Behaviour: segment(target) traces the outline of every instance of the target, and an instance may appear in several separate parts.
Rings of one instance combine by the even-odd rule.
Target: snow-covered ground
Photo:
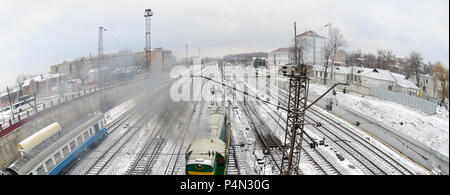
[[[136,105],[136,101],[135,98],[132,98],[121,104],[113,108],[107,112],[105,113],[106,117],[106,124],[108,124],[122,116],[128,110]]]
[[[417,140],[426,145],[440,152],[447,157],[449,156],[449,112],[444,108],[438,107],[437,114],[430,115],[416,109],[403,105],[371,96],[364,96],[354,93],[349,93],[343,94],[341,91],[337,90],[337,95],[332,98],[335,103],[342,104],[355,110],[380,122],[390,126],[394,129]],[[310,83],[310,92],[321,94],[325,92],[328,88],[327,86]],[[329,98],[332,95],[328,95]]]
[[[206,100],[187,102],[190,108],[182,111],[180,107],[173,107],[169,109],[168,106],[174,103],[167,94],[160,94],[153,101],[154,108],[152,114],[148,113],[148,128],[141,129],[112,161],[104,173],[109,174],[125,174],[135,158],[157,127],[163,125],[161,118],[157,117],[162,112],[169,110],[181,113],[186,119],[169,117],[168,121],[181,124],[166,129],[172,133],[166,141],[161,150],[161,155],[156,160],[153,166],[152,174],[165,174],[165,170],[170,167],[168,163],[174,159],[173,152],[180,150],[179,159],[183,157],[183,152],[188,145],[199,136],[195,129],[199,129],[207,116],[208,105],[212,102]],[[238,155],[241,168],[244,168],[247,175],[258,174],[278,174],[271,171],[276,169],[275,163],[270,163],[270,157],[266,157],[266,166],[257,163],[262,148],[245,115],[237,102],[232,102],[231,118],[233,138],[237,144],[242,146]],[[344,94],[338,93],[338,104],[354,104],[353,109],[358,110],[366,110],[370,116],[372,112],[381,112],[380,117],[393,117],[383,111],[384,107],[393,107],[393,103],[371,97],[361,97],[355,94]],[[326,157],[343,174],[357,175],[365,174],[358,166],[348,159],[341,161],[335,156],[339,151],[330,146],[321,146],[317,147],[320,153]],[[127,128],[122,128],[107,137],[102,144],[86,157],[84,164],[74,170],[71,174],[83,174],[88,167],[96,160],[99,155],[121,135],[126,132]],[[429,121],[434,120],[439,121],[448,120],[448,112],[439,111],[436,116],[421,115],[416,113],[416,115],[410,113],[418,112],[411,108],[404,108],[405,106],[396,104],[398,110],[402,107],[402,111],[396,113],[399,117],[408,117],[423,121],[420,125],[427,125]],[[122,116],[129,109],[139,105],[137,100],[131,99],[116,107],[107,114],[107,123]],[[284,140],[284,130],[266,113],[261,111],[260,115],[274,133],[280,140]],[[300,168],[303,174],[320,174],[312,164],[303,158],[300,164]],[[253,102],[259,111],[270,110],[272,114],[279,112],[282,116],[286,116],[285,111],[277,110],[275,106]],[[389,152],[396,159],[404,158],[374,139],[370,139],[372,143]],[[328,87],[311,84],[311,93],[323,93]],[[208,66],[204,75],[206,75],[219,72],[216,66]],[[182,83],[193,79],[189,77],[190,71],[183,71],[184,78],[179,78]],[[180,142],[180,133],[187,127],[187,137],[182,145]],[[322,139],[321,135],[315,133],[313,129],[307,128],[308,134],[317,139]],[[256,94],[257,90],[255,86],[248,85],[249,94]],[[448,154],[448,124],[441,124],[446,131],[447,143],[447,156]],[[224,97],[230,101],[233,96],[229,89]],[[410,122],[402,118],[404,123],[403,128],[407,125],[413,126]],[[224,88],[217,83],[213,83],[214,89]],[[264,98],[265,92],[258,92],[259,96]],[[424,121],[424,116],[436,118]],[[415,167],[412,163],[407,160],[408,167]],[[226,84],[233,83],[231,75]],[[195,82],[198,78],[193,78],[195,86],[201,82]],[[359,133],[364,137],[371,137],[361,132]],[[426,174],[420,170],[415,173]],[[399,126],[398,122],[391,124]],[[177,164],[183,164],[183,159]],[[216,95],[221,96],[219,90]],[[357,127],[352,130],[358,132]],[[167,101],[156,100],[161,98]],[[213,79],[219,81],[220,77]],[[194,106],[196,111],[191,111]],[[359,108],[360,103],[364,106]],[[396,112],[390,111],[391,115]],[[209,93],[209,89],[204,89]],[[238,71],[229,71],[236,73]]]

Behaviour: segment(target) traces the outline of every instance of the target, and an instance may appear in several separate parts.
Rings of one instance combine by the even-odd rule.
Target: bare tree
[[[336,57],[338,50],[346,46],[347,44],[345,40],[343,35],[339,29],[340,28],[333,28],[329,34],[328,40],[327,41],[323,49],[323,51],[326,63],[325,66],[325,70],[324,74],[325,74],[324,84],[326,84],[327,72],[329,66],[329,62],[331,59],[332,65],[335,63]]]
[[[438,91],[441,96],[441,101],[444,102],[445,98],[448,98],[449,96],[449,71],[443,67],[441,63],[439,62],[438,62],[434,64],[431,70],[431,72],[435,83],[436,85],[438,81],[439,82],[439,86],[435,85],[437,87],[435,87]]]
[[[386,70],[390,70],[390,67],[396,63],[396,58],[392,50],[379,49],[377,52],[378,56],[377,57],[377,68],[380,68]]]
[[[297,48],[297,61],[298,62],[294,62],[294,64],[300,63],[298,64],[306,64],[307,60],[307,48],[310,44],[307,40],[302,37],[301,38],[297,38],[297,47],[293,47],[295,48],[293,49]],[[295,40],[293,40],[293,44],[291,45],[295,45]]]
[[[345,60],[345,64],[348,66],[359,66],[363,57],[362,51],[360,50],[354,50],[356,51],[351,51],[348,55]]]
[[[419,82],[420,80],[421,66],[423,58],[420,53],[416,52],[417,51],[412,51],[410,54],[408,61],[408,66],[409,66],[408,70],[410,71],[409,74],[413,73],[416,77],[416,85],[419,86],[420,82]]]
[[[27,78],[27,76],[25,74],[21,73],[16,77],[16,83],[19,88],[19,96],[22,96],[23,95],[22,90],[23,80],[24,82]]]

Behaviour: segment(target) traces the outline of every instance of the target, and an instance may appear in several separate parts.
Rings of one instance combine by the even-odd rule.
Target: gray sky
[[[268,51],[287,46],[293,37],[293,20],[297,22],[297,33],[312,29],[323,35],[327,35],[327,29],[322,27],[328,23],[332,23],[333,27],[339,27],[348,43],[346,50],[360,49],[365,52],[375,52],[380,48],[391,49],[398,56],[408,56],[412,50],[419,51],[423,56],[425,61],[441,61],[447,68],[449,63],[449,0],[310,0],[223,0],[219,1],[207,0],[131,0],[123,1],[91,0],[63,1],[41,0],[37,1],[7,0],[0,0],[0,91],[4,91],[7,85],[13,85],[17,74],[22,73],[28,74],[49,72],[51,65],[60,63],[64,60],[71,60],[82,56],[97,55],[98,27],[103,26],[109,30],[104,33],[104,53],[109,53],[123,49],[130,49],[134,51],[142,51],[145,45],[145,28],[144,9],[151,8],[154,13],[152,20],[152,47],[163,47],[171,50],[179,58],[185,55],[185,44],[189,44],[189,55],[197,55],[200,47],[202,56],[223,56],[228,54],[244,52]]]

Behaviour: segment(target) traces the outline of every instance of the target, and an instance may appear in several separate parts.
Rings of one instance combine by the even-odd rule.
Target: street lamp
[[[316,65],[316,44],[315,37],[313,34],[313,65]],[[317,32],[318,35],[322,30],[328,26],[331,26],[331,23],[329,23],[327,24],[318,31]]]

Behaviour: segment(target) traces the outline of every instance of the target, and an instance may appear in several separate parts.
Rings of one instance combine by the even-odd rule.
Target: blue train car
[[[62,128],[60,132],[53,135],[42,142],[28,152],[23,155],[5,170],[11,174],[16,175],[57,175],[63,170],[86,149],[103,138],[107,130],[103,113],[97,112],[80,119],[66,128]]]

